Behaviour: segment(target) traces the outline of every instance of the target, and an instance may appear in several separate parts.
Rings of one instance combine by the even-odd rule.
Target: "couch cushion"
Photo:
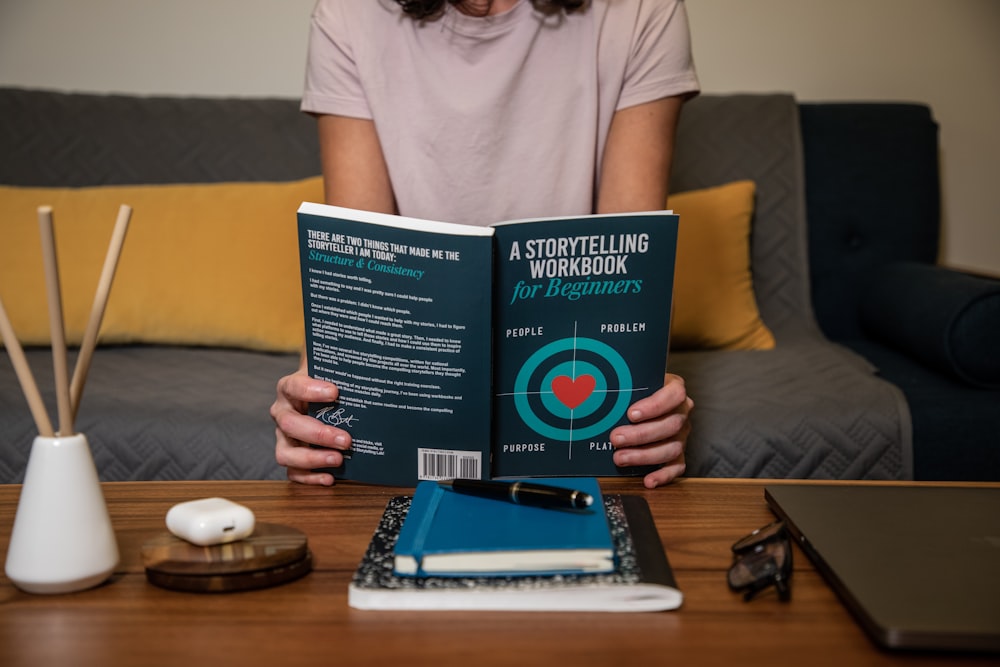
[[[937,258],[940,215],[938,160],[938,128],[927,105],[890,103],[809,103],[800,106],[809,218],[808,230],[814,312],[821,329],[834,340],[858,339],[862,334],[860,304],[878,268],[888,262],[909,260],[932,264]]]
[[[683,377],[695,405],[686,456],[688,477],[814,478],[819,479],[912,479],[913,469],[909,412],[902,391],[872,376],[873,367],[861,357],[837,345],[808,341],[781,345],[770,351],[685,351],[670,354],[669,369]]]
[[[905,353],[929,367],[974,386],[991,389],[1000,389],[1000,347],[997,340],[1000,333],[1000,281],[989,279],[916,262],[898,262],[887,265],[873,274],[861,303],[861,318],[865,332],[873,338]]]
[[[742,181],[715,187],[672,195],[666,205],[680,216],[670,345],[674,349],[770,349],[774,347],[774,336],[761,320],[754,294],[750,263],[749,239],[755,188],[752,181]]]
[[[87,94],[0,87],[0,184],[73,187],[113,184],[270,181],[300,180],[321,172],[315,120],[299,111],[297,99],[179,97]]]
[[[303,328],[296,234],[296,210],[301,202],[323,200],[320,177],[285,183],[247,183],[96,187],[73,189],[0,187],[0,219],[5,220],[5,242],[0,248],[0,285],[21,287],[4,290],[3,299],[17,335],[24,345],[47,344],[50,338],[36,209],[41,204],[53,206],[67,338],[71,345],[81,342],[119,205],[132,205],[133,214],[99,338],[102,344],[131,342],[235,347],[275,351],[292,351],[302,348]]]
[[[681,114],[671,179],[671,192],[681,192],[713,186],[739,180],[752,180],[757,188],[751,240],[751,262],[756,300],[763,320],[779,342],[815,335],[815,325],[809,299],[809,277],[806,253],[806,229],[801,147],[797,103],[790,94],[747,94],[742,95],[702,95],[686,103]]]
[[[224,349],[150,346],[111,346],[96,350],[75,426],[87,437],[102,481],[200,479],[284,479],[287,473],[274,461],[275,431],[268,410],[274,399],[276,379],[296,369],[299,356]],[[0,462],[0,483],[21,482],[34,436],[38,434],[9,364],[0,364],[0,417],[3,425]],[[51,353],[46,349],[27,349],[26,354],[50,414],[55,414]]]

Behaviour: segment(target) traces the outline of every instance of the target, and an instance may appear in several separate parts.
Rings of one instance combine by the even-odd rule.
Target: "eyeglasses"
[[[787,601],[791,598],[790,581],[792,570],[792,547],[788,531],[783,522],[777,521],[761,528],[744,537],[732,545],[734,561],[728,573],[728,584],[732,590],[743,593],[744,600],[749,601],[762,591],[774,584],[780,600]]]

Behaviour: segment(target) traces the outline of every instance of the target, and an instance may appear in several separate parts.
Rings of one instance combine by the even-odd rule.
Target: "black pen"
[[[438,484],[459,493],[544,508],[585,509],[593,504],[593,497],[585,492],[573,489],[518,481],[512,482],[486,481],[464,479],[441,480]]]

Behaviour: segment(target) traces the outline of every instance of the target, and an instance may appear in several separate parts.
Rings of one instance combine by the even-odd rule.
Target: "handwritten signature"
[[[357,418],[353,415],[347,415],[345,408],[338,408],[328,407],[319,411],[316,416],[326,423],[335,426],[343,426],[350,427],[355,425]]]

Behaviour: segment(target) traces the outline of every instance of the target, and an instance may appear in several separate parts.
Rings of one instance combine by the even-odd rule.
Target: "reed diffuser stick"
[[[42,243],[42,251],[48,295],[53,365],[59,421],[58,435],[66,437],[74,434],[74,430],[69,386],[67,353],[58,266],[54,239],[52,207],[42,206],[37,209]]]
[[[40,435],[47,437],[54,437],[54,431],[47,411],[23,350],[16,336],[1,299],[0,300],[0,335],[6,348]]]
[[[132,212],[132,208],[122,203],[120,208],[99,281],[88,324],[76,363],[70,387],[70,397],[72,409],[72,417],[75,421],[101,325]]]

